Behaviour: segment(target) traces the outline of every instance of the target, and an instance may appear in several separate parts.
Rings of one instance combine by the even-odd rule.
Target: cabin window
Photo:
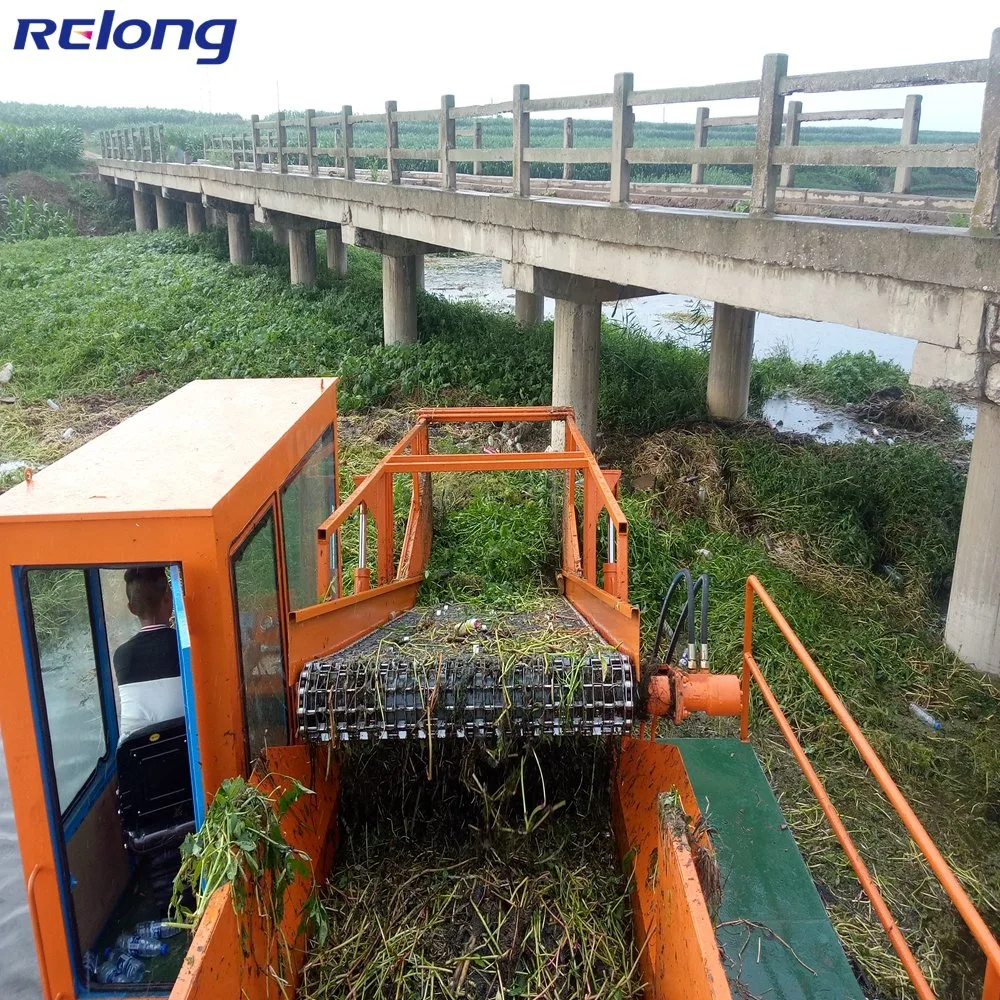
[[[269,509],[242,543],[233,558],[233,574],[237,611],[248,752],[251,763],[266,746],[287,745],[289,741],[285,679],[279,605],[275,518],[273,509]]]
[[[316,604],[319,599],[317,587],[317,528],[333,511],[335,503],[335,478],[333,444],[333,431],[331,426],[310,450],[299,470],[281,491],[281,509],[285,560],[288,583],[289,604],[292,609],[304,608]]]
[[[64,816],[109,751],[103,711],[99,669],[89,606],[86,576],[82,569],[29,570],[27,577],[60,811]]]

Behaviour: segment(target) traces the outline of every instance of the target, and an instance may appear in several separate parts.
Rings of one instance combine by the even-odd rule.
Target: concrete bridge
[[[167,163],[162,128],[102,132],[101,176],[132,192],[137,229],[170,225],[182,204],[190,232],[205,228],[207,211],[225,214],[233,263],[251,262],[250,219],[269,225],[289,247],[291,282],[308,285],[316,281],[316,230],[326,229],[328,264],[338,274],[346,270],[345,242],[383,254],[384,342],[402,345],[416,340],[416,301],[425,252],[446,248],[499,258],[507,285],[516,289],[516,317],[523,324],[540,322],[545,295],[555,299],[552,403],[575,406],[582,431],[593,442],[598,398],[600,303],[664,291],[715,301],[708,392],[708,409],[720,420],[739,420],[746,415],[756,312],[827,321],[908,337],[917,341],[911,378],[916,384],[941,387],[978,405],[978,417],[946,632],[947,641],[964,659],[981,669],[1000,673],[1000,31],[995,31],[988,59],[821,74],[790,75],[784,54],[767,55],[760,80],[638,91],[630,73],[617,74],[610,93],[535,99],[526,85],[515,85],[511,102],[459,108],[450,94],[432,111],[399,111],[394,101],[375,115],[356,114],[346,105],[340,114],[253,122],[250,143],[231,148],[232,165]],[[792,95],[938,86],[973,82],[986,83],[979,144],[941,146],[903,141],[895,146],[796,144],[802,105]],[[798,195],[787,183],[793,167],[850,163],[894,167],[903,200],[912,167],[976,167],[977,187],[967,229],[785,213]],[[654,105],[707,103],[740,98],[758,100],[754,145],[681,147],[653,148],[633,145],[635,109]],[[531,114],[598,108],[612,110],[611,144],[606,147],[535,147],[530,144]],[[747,214],[717,209],[669,206],[671,196],[696,200],[706,162],[750,165]],[[691,192],[634,197],[630,171],[636,163],[692,163]],[[457,146],[457,120],[509,117],[512,144],[500,150]],[[560,197],[531,179],[532,163],[564,164],[562,179],[576,193]],[[400,146],[400,125],[436,122],[438,143],[432,149]],[[510,179],[486,178],[474,172],[459,182],[458,163],[510,162]],[[609,182],[577,182],[565,168],[580,163],[609,164]],[[381,125],[385,143],[362,148],[353,139],[356,125]],[[433,187],[426,175],[401,170],[407,161],[438,160]],[[837,197],[828,191],[825,211],[837,206]]]

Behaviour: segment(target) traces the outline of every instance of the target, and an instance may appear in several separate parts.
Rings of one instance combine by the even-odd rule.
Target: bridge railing
[[[994,34],[989,58],[939,63],[812,74],[789,75],[785,54],[766,55],[760,79],[689,87],[636,90],[631,73],[616,74],[612,91],[603,93],[533,98],[527,85],[515,85],[511,101],[457,107],[453,95],[444,95],[438,108],[401,112],[393,100],[379,113],[357,114],[346,104],[338,114],[317,116],[313,110],[298,118],[251,119],[250,146],[229,144],[234,165],[287,172],[290,163],[317,174],[323,157],[349,179],[355,179],[358,162],[369,166],[369,179],[401,184],[404,161],[436,161],[441,186],[447,191],[457,188],[457,165],[471,163],[475,174],[485,163],[510,163],[514,195],[529,195],[532,163],[563,164],[563,178],[571,178],[574,164],[608,165],[610,203],[628,202],[633,165],[691,165],[691,181],[702,183],[705,165],[750,167],[749,212],[773,213],[778,185],[792,185],[797,167],[862,166],[896,169],[895,192],[907,192],[913,168],[974,168],[979,172],[971,226],[996,232],[1000,224],[1000,28]],[[797,94],[824,94],[967,84],[986,83],[979,143],[919,143],[920,94],[909,94],[904,108],[803,112],[801,100],[785,100]],[[611,111],[611,133],[609,146],[574,146],[572,119],[565,119],[563,146],[532,146],[530,132],[532,115],[588,110]],[[641,107],[697,104],[694,145],[651,146],[634,144],[635,110]],[[900,144],[799,142],[800,123],[852,119],[902,118]],[[481,121],[473,123],[473,146],[458,146],[457,120],[510,120],[510,145],[482,148]],[[129,139],[129,129],[102,134],[102,149],[113,158],[145,159],[146,144]],[[710,102],[756,98],[757,115],[711,119],[706,106]],[[707,144],[708,129],[728,125],[753,125],[754,143]],[[418,122],[436,123],[436,145],[406,146],[400,143],[400,125]],[[353,129],[360,124],[379,126],[384,139],[379,145],[357,146]]]

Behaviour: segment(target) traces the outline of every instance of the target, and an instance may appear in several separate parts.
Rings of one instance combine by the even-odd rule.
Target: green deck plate
[[[745,920],[764,925],[787,942],[802,961],[817,973],[809,973],[781,943],[744,924],[720,928],[717,935],[727,957],[726,969],[734,996],[748,996],[736,990],[737,976],[750,995],[776,1000],[807,997],[828,1000],[862,1000],[863,996],[818,893],[752,747],[735,739],[679,739],[670,741],[680,749],[696,796],[712,827],[724,887],[718,922]]]

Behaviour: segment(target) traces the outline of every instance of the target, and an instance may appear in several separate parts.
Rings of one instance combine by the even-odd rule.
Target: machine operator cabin
[[[0,616],[5,636],[21,636],[4,670],[3,733],[21,850],[37,932],[44,941],[43,971],[50,984],[66,983],[61,996],[84,992],[102,956],[121,936],[165,918],[182,841],[204,818],[206,800],[227,776],[247,774],[263,747],[289,745],[293,730],[285,683],[286,637],[282,623],[290,607],[316,603],[315,529],[336,507],[335,452],[336,389],[333,379],[196,382],[132,417],[0,497],[0,548],[9,571],[0,586]],[[145,986],[162,993],[173,985],[190,942],[186,935],[163,936],[159,954],[144,957]]]

